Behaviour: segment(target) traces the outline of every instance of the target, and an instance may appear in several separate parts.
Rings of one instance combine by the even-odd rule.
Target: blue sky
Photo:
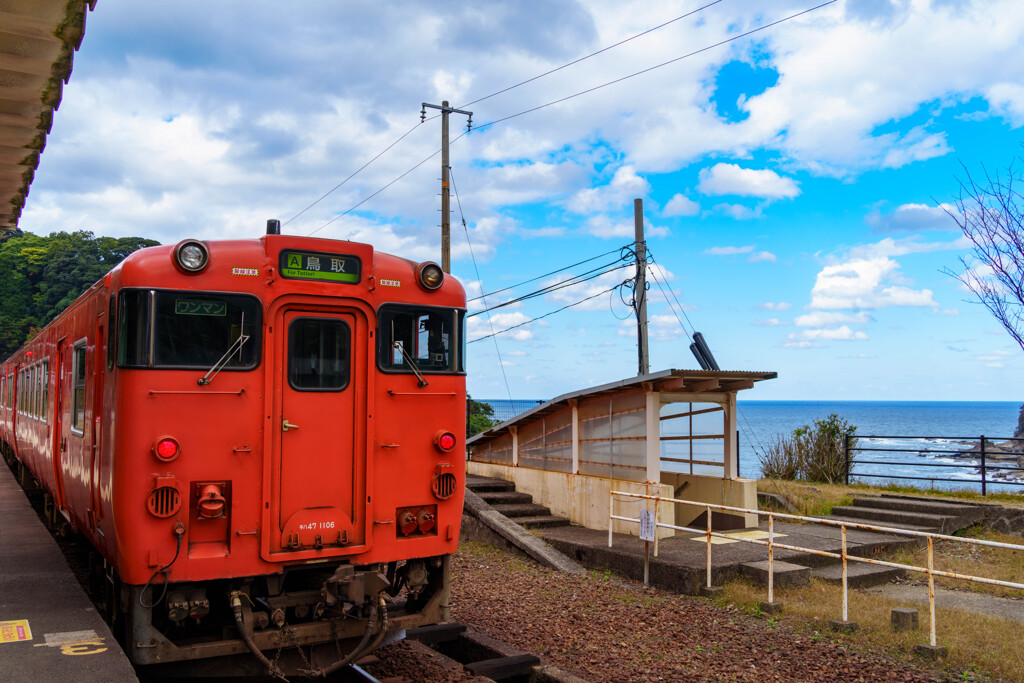
[[[418,123],[421,102],[465,104],[671,21],[661,28],[532,82],[470,105],[477,129],[453,142],[451,164],[467,228],[453,200],[453,271],[473,294],[492,292],[622,246],[632,241],[634,197],[644,198],[647,241],[656,261],[649,303],[652,369],[696,367],[686,333],[701,330],[724,369],[777,371],[780,377],[743,394],[746,399],[921,400],[1017,400],[1023,352],[945,269],[960,271],[968,251],[949,215],[964,170],[1003,169],[1022,152],[1024,137],[1024,4],[1016,0],[843,0],[719,47],[705,48],[820,4],[814,0],[448,2],[443,10],[420,3],[250,1],[150,3],[103,0],[89,16],[87,30],[20,224],[32,233],[85,229],[104,235],[139,235],[167,242],[260,235],[268,217],[287,221],[283,232],[371,242],[379,249],[416,259],[439,259],[439,157],[434,157],[376,196],[371,195],[437,151],[440,122]],[[544,398],[636,374],[635,324],[615,289],[553,316],[469,345],[469,391],[482,398]],[[625,270],[494,312],[491,324],[499,331],[612,288],[631,274]],[[578,97],[489,126],[484,125],[695,52],[686,58]],[[408,131],[400,143],[310,209],[303,210]],[[471,340],[490,332],[485,314],[471,319]],[[557,279],[488,297],[491,306]]]

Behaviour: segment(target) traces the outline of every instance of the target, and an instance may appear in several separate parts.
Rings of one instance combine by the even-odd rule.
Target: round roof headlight
[[[428,291],[433,291],[439,289],[444,280],[444,273],[440,266],[432,262],[424,262],[418,266],[417,278],[421,286]]]
[[[185,240],[177,245],[174,251],[174,255],[175,263],[183,270],[189,273],[195,273],[201,271],[207,266],[209,259],[209,253],[205,244],[196,240]]]

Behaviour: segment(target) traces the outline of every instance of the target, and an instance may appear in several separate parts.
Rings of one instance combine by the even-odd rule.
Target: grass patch
[[[830,621],[842,618],[842,588],[812,578],[810,586],[775,590],[775,600],[784,603],[784,612],[771,617],[793,628],[804,631],[810,640],[831,640],[864,651],[881,651],[896,659],[913,660],[913,646],[929,643],[929,618],[927,608],[872,594],[851,590],[849,594],[849,620],[857,622],[861,629],[851,634],[842,634],[831,631]],[[1017,681],[1024,670],[1024,649],[1012,634],[1019,632],[1020,624],[984,615],[939,608],[936,615],[937,643],[949,648],[949,655],[941,665],[952,680],[998,680]],[[718,602],[724,606],[732,604],[755,616],[759,615],[758,602],[768,599],[766,590],[740,579],[725,585]],[[890,625],[890,611],[898,606],[918,609],[921,628],[917,631],[895,632]]]

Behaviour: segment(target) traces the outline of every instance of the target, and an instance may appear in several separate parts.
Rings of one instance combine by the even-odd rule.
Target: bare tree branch
[[[964,272],[944,271],[962,282],[991,313],[1018,344],[1024,350],[1024,197],[1020,189],[1024,182],[1020,168],[1023,158],[1011,163],[1004,173],[997,172],[993,175],[983,168],[983,179],[976,179],[963,163],[963,178],[957,178],[960,193],[954,203],[956,210],[945,209],[972,245],[969,256],[961,258]]]

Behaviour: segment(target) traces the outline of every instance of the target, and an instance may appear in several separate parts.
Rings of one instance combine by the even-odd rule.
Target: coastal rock
[[[1024,404],[1022,404],[1019,414],[1018,419],[1018,424],[1015,431],[1013,435],[1014,438],[1024,438]]]

